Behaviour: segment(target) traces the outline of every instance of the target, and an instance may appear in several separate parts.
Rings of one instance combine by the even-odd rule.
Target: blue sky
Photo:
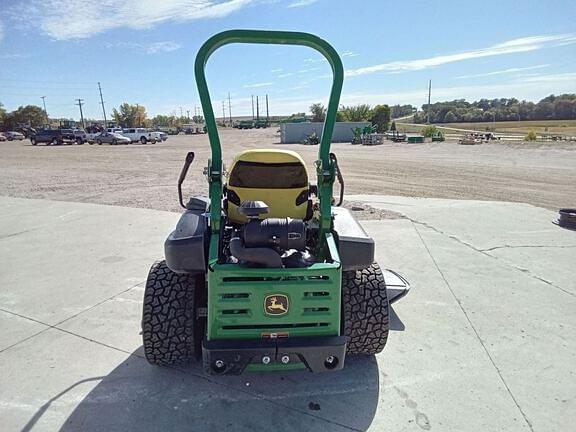
[[[425,102],[428,79],[433,81],[433,100],[515,97],[520,99],[537,100],[551,93],[576,93],[576,6],[573,1],[487,0],[480,2],[449,1],[311,0],[0,0],[0,100],[8,111],[27,104],[41,105],[44,96],[51,117],[79,117],[74,98],[84,98],[84,115],[90,118],[102,118],[96,82],[101,81],[108,113],[122,102],[138,103],[146,106],[149,114],[178,114],[199,105],[193,70],[194,57],[199,46],[214,33],[233,28],[274,29],[312,32],[328,40],[342,56],[346,77],[341,102],[345,104],[410,103],[420,106]],[[222,113],[221,101],[231,94],[233,115],[248,115],[251,111],[250,95],[269,95],[271,115],[306,111],[312,102],[326,102],[331,80],[329,66],[313,50],[296,47],[232,45],[215,52],[208,65],[207,74],[217,117]]]

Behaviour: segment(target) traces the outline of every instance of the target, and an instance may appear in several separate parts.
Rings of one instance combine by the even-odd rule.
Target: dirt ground
[[[461,146],[453,142],[419,144],[391,143],[373,147],[334,143],[332,148],[337,155],[346,183],[346,194],[374,194],[524,202],[554,210],[563,207],[576,206],[576,145],[568,143],[498,143],[473,146]],[[187,194],[207,194],[207,184],[202,172],[210,153],[207,135],[172,136],[165,142],[153,145],[132,144],[125,146],[94,145],[32,146],[28,140],[0,143],[0,195],[19,197],[97,203],[175,211],[179,210],[177,199],[176,182],[187,150],[196,152],[196,159],[191,167],[185,189]],[[303,155],[312,173],[317,147],[292,144],[282,146],[275,128],[261,130],[224,130],[221,134],[225,160],[229,162],[233,155],[246,148],[266,147],[292,149]],[[364,209],[358,215],[379,218],[388,216],[371,214],[371,209]]]

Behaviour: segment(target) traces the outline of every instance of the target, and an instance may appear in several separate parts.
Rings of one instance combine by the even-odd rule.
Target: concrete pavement
[[[397,270],[413,284],[411,293],[394,306],[392,329],[386,349],[374,358],[349,358],[343,372],[315,375],[305,372],[247,374],[236,377],[206,377],[198,365],[174,369],[150,367],[143,358],[139,328],[144,281],[151,262],[162,257],[162,243],[180,215],[161,211],[73,203],[0,197],[0,341],[0,431],[126,431],[219,430],[410,431],[528,431],[571,430],[576,419],[574,367],[576,354],[576,285],[574,281],[576,234],[553,225],[554,213],[522,204],[368,196],[347,197],[404,214],[406,219],[363,222],[377,242],[377,257],[382,266]]]

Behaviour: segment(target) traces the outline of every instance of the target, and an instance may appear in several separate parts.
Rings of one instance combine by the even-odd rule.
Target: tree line
[[[199,123],[203,123],[205,119],[201,116],[194,116],[189,118],[185,116],[163,115],[158,115],[152,118],[148,118],[147,112],[145,106],[136,104],[123,103],[119,107],[112,110],[112,118],[120,127],[179,127],[190,122]],[[24,127],[41,128],[45,125],[51,123],[43,109],[41,107],[34,105],[21,106],[15,110],[10,112],[6,111],[2,103],[0,103],[0,129],[7,130],[12,130]],[[99,120],[85,119],[86,125],[102,122]]]
[[[569,120],[576,119],[576,94],[563,94],[558,96],[552,95],[544,98],[537,103],[519,100],[514,98],[484,99],[472,102],[461,99],[436,103],[422,106],[422,111],[414,114],[414,123],[427,123],[487,122],[500,121],[549,120]]]
[[[342,106],[337,110],[336,121],[360,122],[365,121],[371,122],[376,128],[376,132],[386,132],[390,124],[391,116],[391,108],[387,105],[383,104],[372,107],[366,104],[360,104],[352,106]],[[315,103],[310,106],[311,122],[324,122],[326,115],[326,109],[322,103]]]

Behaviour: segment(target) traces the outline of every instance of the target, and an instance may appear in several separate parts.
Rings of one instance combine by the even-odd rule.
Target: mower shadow
[[[246,373],[240,376],[210,376],[203,374],[200,364],[178,369],[152,367],[142,357],[141,347],[107,375],[100,382],[76,407],[62,426],[61,432],[92,431],[217,431],[226,430],[235,431],[270,430],[293,431],[344,431],[346,427],[361,431],[369,428],[376,413],[379,397],[379,376],[378,365],[374,357],[348,357],[344,370],[334,373],[314,374],[304,371],[265,373]],[[32,418],[28,425],[31,429],[42,413]]]

